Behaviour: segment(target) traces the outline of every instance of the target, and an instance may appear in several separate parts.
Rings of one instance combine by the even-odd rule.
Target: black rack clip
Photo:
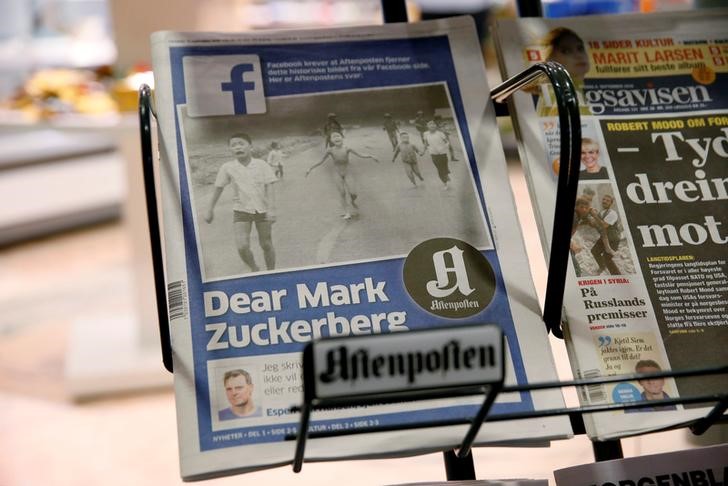
[[[501,382],[490,384],[484,403],[474,417],[405,424],[397,426],[371,426],[353,430],[339,430],[308,432],[311,409],[324,409],[337,406],[347,406],[388,402],[387,394],[374,394],[350,397],[342,401],[319,399],[311,388],[315,386],[316,377],[311,375],[311,357],[304,354],[304,406],[293,408],[292,412],[301,412],[301,420],[297,435],[286,436],[286,440],[298,440],[293,465],[295,472],[301,471],[306,438],[320,439],[347,435],[427,428],[469,425],[469,429],[457,452],[445,451],[446,466],[448,470],[448,480],[461,479],[475,479],[470,448],[479,429],[485,423],[562,416],[569,416],[576,433],[585,434],[583,416],[587,414],[620,411],[636,411],[658,407],[683,405],[714,404],[712,409],[703,417],[695,420],[689,427],[696,434],[705,432],[709,427],[725,419],[724,414],[728,406],[728,390],[693,396],[621,403],[612,403],[488,415],[490,408],[498,393],[514,393],[570,387],[590,387],[616,383],[662,378],[681,378],[716,375],[728,375],[728,365],[698,369],[617,375],[606,377],[535,383],[520,385],[505,385]],[[598,461],[622,458],[622,449],[618,439],[604,441],[593,441],[594,456]],[[442,395],[443,390],[434,389],[428,390],[429,395],[418,399],[474,394],[472,390],[466,388],[450,395]],[[684,423],[662,428],[653,432],[683,427]],[[356,341],[362,337],[347,338]],[[325,339],[319,342],[336,341]]]
[[[694,435],[702,435],[714,424],[725,419],[725,414],[728,409],[728,394],[724,394],[709,413],[704,417],[696,421],[696,422],[689,426],[689,428]]]
[[[550,61],[536,64],[500,84],[491,91],[491,97],[497,104],[502,103],[515,92],[523,88],[534,84],[546,76],[552,85],[557,105],[560,128],[560,161],[568,161],[567,165],[561,164],[558,177],[555,212],[543,315],[543,319],[548,331],[558,338],[564,338],[561,326],[561,314],[568,262],[572,222],[579,179],[581,144],[581,122],[577,95],[572,81],[566,69],[559,63]]]
[[[148,227],[150,236],[152,263],[154,278],[155,295],[163,365],[169,372],[173,372],[172,355],[166,289],[161,234],[154,174],[154,159],[152,139],[152,116],[156,116],[152,104],[152,89],[144,83],[139,90],[139,116],[143,177],[146,203]]]

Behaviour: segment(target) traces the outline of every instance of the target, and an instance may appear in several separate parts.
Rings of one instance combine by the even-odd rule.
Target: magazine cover
[[[564,64],[575,82],[582,118],[581,167],[571,240],[571,260],[565,300],[565,332],[574,374],[579,378],[724,366],[728,361],[728,265],[726,261],[728,198],[728,41],[725,35],[728,10],[712,9],[701,12],[571,18],[554,20],[524,19],[499,23],[497,35],[502,69],[511,76],[531,63],[550,60]],[[559,164],[559,129],[551,90],[544,84],[516,97],[513,105],[523,161],[545,248],[548,253]],[[648,380],[590,387],[581,396],[584,404],[618,403],[725,392],[728,386],[725,374],[695,378]],[[590,436],[601,439],[636,433],[681,423],[706,414],[706,405],[665,406],[598,414],[586,421]]]
[[[518,226],[479,47],[470,18],[446,21],[343,29],[219,34],[155,33],[152,38],[160,141],[164,231],[182,476],[193,479],[291,463],[294,445],[283,437],[296,431],[299,417],[289,409],[302,401],[301,351],[306,343],[320,337],[383,334],[452,325],[498,323],[506,334],[508,380],[512,383],[551,380],[556,377]],[[466,426],[348,436],[307,442],[307,460],[398,455],[440,450],[459,444]],[[361,407],[314,413],[310,430],[341,430],[472,417],[484,398],[460,399]],[[478,444],[546,440],[570,435],[569,422],[559,417],[483,426]],[[493,414],[564,406],[559,391],[501,395]]]

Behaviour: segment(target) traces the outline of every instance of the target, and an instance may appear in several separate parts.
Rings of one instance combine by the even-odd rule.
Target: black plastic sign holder
[[[482,403],[472,420],[468,420],[469,427],[460,444],[457,454],[453,453],[451,459],[461,466],[447,465],[458,477],[465,476],[460,469],[463,462],[472,464],[471,448],[482,425],[503,385],[505,373],[505,341],[501,330],[496,324],[482,325],[475,325],[428,329],[390,335],[379,335],[367,336],[367,342],[398,340],[404,344],[432,342],[434,336],[439,335],[439,344],[455,343],[460,333],[467,333],[464,342],[486,339],[494,357],[488,373],[478,372],[476,379],[470,371],[470,379],[454,384],[452,374],[439,373],[441,363],[438,357],[438,381],[435,385],[423,386],[402,386],[398,383],[394,388],[390,382],[376,390],[358,394],[351,386],[348,393],[343,392],[333,395],[322,392],[319,388],[323,383],[317,376],[316,347],[321,346],[344,349],[352,343],[363,342],[363,336],[355,336],[323,339],[308,343],[303,350],[303,388],[304,400],[301,408],[295,407],[292,411],[300,413],[300,421],[297,434],[287,436],[285,440],[297,440],[293,463],[293,472],[299,472],[302,466],[311,413],[315,409],[321,409],[411,401],[479,395],[485,395]],[[346,435],[363,431],[376,432],[429,427],[429,423],[400,426],[388,426],[361,427]]]

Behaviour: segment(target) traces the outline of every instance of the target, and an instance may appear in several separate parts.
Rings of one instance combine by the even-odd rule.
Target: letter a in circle
[[[437,279],[427,282],[426,287],[428,292],[432,297],[439,298],[443,298],[452,294],[455,290],[459,290],[464,296],[467,296],[476,290],[471,287],[469,282],[462,250],[455,245],[449,249],[433,253],[433,263]],[[451,266],[446,261],[446,256],[450,256]],[[454,280],[451,284],[451,275]]]

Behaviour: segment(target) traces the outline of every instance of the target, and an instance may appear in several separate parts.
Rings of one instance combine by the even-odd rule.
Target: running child
[[[431,156],[433,163],[437,170],[438,175],[444,186],[445,191],[450,189],[450,171],[448,165],[449,141],[447,137],[442,131],[438,129],[435,121],[431,120],[427,123],[427,131],[424,133],[425,145]]]
[[[427,131],[427,121],[424,115],[423,111],[418,111],[414,120],[414,125],[420,135],[422,143],[425,143],[424,133]]]
[[[323,130],[325,141],[325,148],[329,148],[332,144],[331,139],[331,134],[334,132],[338,132],[343,135],[343,128],[340,122],[339,122],[335,113],[329,113],[327,116],[327,120],[324,125]]]
[[[379,161],[376,157],[366,154],[361,154],[343,144],[343,135],[339,132],[332,132],[330,138],[332,146],[328,148],[322,159],[308,169],[305,175],[307,176],[316,168],[321,165],[330,157],[333,162],[335,170],[333,171],[335,183],[340,195],[340,202],[342,210],[342,217],[347,220],[352,218],[355,215],[358,208],[356,201],[358,196],[355,183],[352,174],[349,173],[349,155],[352,154],[360,158],[366,158],[371,159],[378,163]]]
[[[453,161],[459,161],[455,155],[454,150],[454,146],[450,140],[450,132],[447,127],[444,119],[440,115],[436,114],[433,116],[433,120],[437,126],[438,129],[445,134],[448,139],[450,159]]]
[[[229,137],[228,146],[234,158],[224,163],[218,171],[214,185],[214,190],[203,219],[209,224],[213,223],[215,207],[226,186],[231,186],[233,199],[233,232],[238,253],[241,259],[253,272],[258,272],[259,268],[251,249],[251,235],[253,226],[255,226],[267,269],[271,270],[275,268],[275,250],[272,239],[272,226],[276,218],[275,211],[276,206],[275,189],[276,176],[271,168],[265,161],[252,157],[253,146],[251,137],[245,133],[236,133]]]
[[[270,148],[271,147],[267,157],[267,162],[271,167],[274,171],[276,176],[279,180],[283,178],[283,164],[282,166],[283,153],[280,149],[280,145],[275,141],[270,144]]]
[[[424,181],[419,169],[417,155],[423,156],[425,151],[422,151],[415,145],[409,142],[409,134],[403,130],[400,134],[400,142],[396,147],[392,159],[392,163],[394,163],[397,155],[401,155],[401,159],[404,164],[405,173],[412,184],[417,187],[415,175],[422,181]]]
[[[389,138],[393,150],[395,149],[398,143],[397,137],[397,133],[399,129],[398,123],[392,118],[391,114],[385,112],[384,118],[383,129],[387,134]]]

